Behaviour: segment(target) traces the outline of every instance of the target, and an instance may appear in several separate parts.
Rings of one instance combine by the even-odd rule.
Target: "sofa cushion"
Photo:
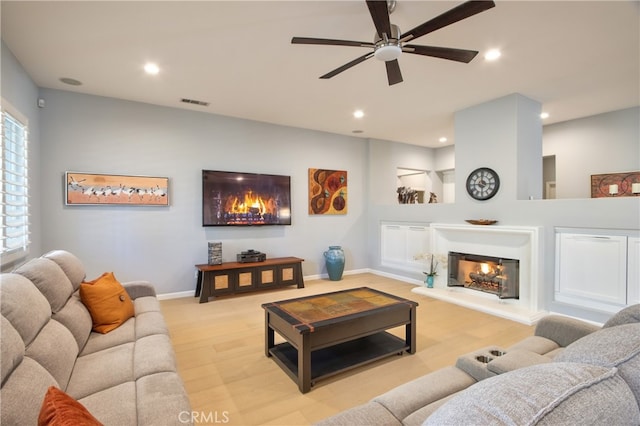
[[[404,418],[402,422],[403,426],[417,426],[422,425],[427,418],[443,405],[447,403],[451,399],[455,397],[459,392],[453,394],[432,403],[415,411],[405,418]]]
[[[136,379],[145,376],[161,372],[176,372],[176,364],[173,350],[170,339],[168,335],[151,335],[136,340],[133,359],[133,372]]]
[[[31,281],[47,299],[51,307],[51,312],[58,312],[65,304],[75,290],[74,289],[69,279],[62,269],[52,260],[44,258],[37,258],[28,262],[16,270],[15,273],[22,275]]]
[[[582,338],[567,347],[564,352],[557,357],[555,361],[564,362],[578,362],[608,367],[615,367],[619,369],[619,374],[625,379],[632,390],[640,407],[640,323],[630,323],[613,327],[605,328]]]
[[[69,330],[56,321],[51,319],[43,328],[35,339],[26,349],[25,356],[32,358],[41,365],[54,377],[61,388],[66,388],[78,354],[78,349],[75,341]]]
[[[92,413],[93,416],[106,425],[135,425],[142,424],[137,419],[136,383],[133,381],[128,381],[92,394],[78,400]]]
[[[12,372],[2,385],[0,392],[0,424],[5,425],[35,425],[43,398],[47,390],[51,386],[58,386],[54,378],[39,364],[31,358],[24,357],[22,361]]]
[[[128,381],[134,381],[133,364],[134,343],[129,343],[109,348],[84,356],[78,357],[71,377],[66,392],[76,399],[80,399],[92,394]]]
[[[79,288],[80,284],[85,278],[85,271],[82,262],[75,255],[63,250],[54,250],[42,256],[53,261],[62,269],[67,276],[75,291]]]
[[[80,297],[82,301],[88,309],[91,315],[93,323],[93,330],[102,333],[106,333],[118,327],[128,319],[134,316],[134,309],[133,302],[124,288],[116,279],[112,272],[106,272],[96,279],[88,282],[83,282],[80,286]]]
[[[613,327],[619,325],[631,323],[640,323],[640,304],[636,304],[623,309],[610,318],[603,326],[603,328]]]
[[[432,373],[413,380],[373,399],[382,405],[398,419],[402,420],[417,410],[443,398],[453,393],[466,388],[477,381],[468,374],[452,365],[435,371]]]
[[[5,380],[15,368],[19,365],[23,358],[25,348],[24,343],[19,334],[7,319],[3,315],[0,318],[0,372],[0,383],[3,384]]]
[[[136,341],[135,330],[135,324],[137,319],[134,317],[124,322],[122,325],[106,334],[92,332],[83,350],[79,355],[83,356],[127,343],[132,343]]]
[[[147,312],[140,314],[138,312],[136,303],[136,310],[135,333],[136,338],[139,339],[146,336],[157,334],[169,334],[164,318],[161,312]]]
[[[66,327],[70,331],[74,338],[79,352],[83,350],[92,329],[92,319],[88,310],[80,299],[78,290],[76,291],[68,301],[65,306],[56,313],[52,315],[52,319],[56,320]]]
[[[38,422],[38,426],[75,426],[79,425],[86,426],[102,426],[102,424],[80,403],[56,387],[50,386],[46,393],[39,413]]]
[[[592,424],[638,424],[640,420],[640,411],[631,391],[616,369],[585,364],[553,362],[529,367],[517,370],[481,381],[465,390],[445,404],[426,420],[425,425],[461,424],[497,424],[534,425],[574,424],[576,419],[587,419]]]
[[[0,310],[2,314],[12,325],[20,335],[26,347],[30,345],[40,331],[50,319],[51,315],[51,308],[47,300],[31,281],[21,275],[15,274],[3,274],[0,283]]]
[[[551,351],[544,354],[544,356],[552,360],[555,360],[557,356],[563,352],[565,348],[556,348],[556,349]]]
[[[142,377],[136,380],[136,402],[138,417],[138,424],[143,425],[180,425],[191,424],[192,421],[189,400],[181,379],[176,372],[163,372]]]

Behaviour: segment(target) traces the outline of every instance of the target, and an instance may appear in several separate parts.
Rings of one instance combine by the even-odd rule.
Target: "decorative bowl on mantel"
[[[492,225],[498,222],[496,221],[498,220],[482,219],[478,219],[476,220],[470,219],[465,221],[467,222],[474,225]]]

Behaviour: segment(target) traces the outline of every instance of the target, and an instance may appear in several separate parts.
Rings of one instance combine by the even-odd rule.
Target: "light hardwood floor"
[[[458,356],[489,345],[508,346],[533,333],[533,327],[528,326],[412,293],[413,285],[372,274],[345,275],[341,281],[317,280],[305,282],[305,289],[289,288],[212,299],[209,303],[199,304],[196,297],[160,301],[177,357],[179,372],[184,381],[197,420],[234,425],[307,425],[364,402],[409,380],[454,363]],[[309,393],[301,394],[297,386],[272,360],[264,355],[264,310],[260,307],[263,303],[364,286],[370,287],[418,302],[417,315],[417,352],[413,355],[394,356],[317,383]],[[404,326],[391,331],[404,338]]]

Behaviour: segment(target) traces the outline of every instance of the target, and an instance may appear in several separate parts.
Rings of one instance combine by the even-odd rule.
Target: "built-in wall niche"
[[[397,199],[400,204],[454,203],[455,189],[455,175],[453,170],[440,172],[397,167]]]
[[[432,183],[426,170],[419,170],[407,168],[397,168],[397,195],[399,204],[423,204],[429,201]]]

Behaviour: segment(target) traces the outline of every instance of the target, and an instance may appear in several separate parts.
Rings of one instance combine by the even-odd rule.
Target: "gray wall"
[[[293,256],[304,258],[303,271],[306,276],[326,273],[322,253],[330,245],[342,245],[346,253],[348,270],[367,268],[366,197],[367,144],[362,139],[124,101],[55,90],[40,90],[47,107],[41,110],[42,144],[42,205],[46,215],[46,228],[42,236],[44,249],[64,248],[78,254],[85,263],[90,277],[112,270],[120,280],[147,279],[156,284],[159,294],[186,291],[194,289],[194,264],[207,262],[207,241],[222,241],[224,261],[232,261],[242,250],[255,249],[266,253],[268,257]],[[278,226],[235,228],[220,227],[206,228],[201,227],[201,169],[223,170],[290,175],[292,186],[292,226]],[[73,171],[170,177],[170,207],[92,206],[64,206],[64,171]],[[309,167],[348,170],[348,215],[310,216],[307,209],[308,171]]]
[[[555,155],[556,167],[556,198],[591,198],[590,175],[595,174],[640,171],[640,106],[619,111],[615,111],[586,118],[545,126],[543,134],[543,156]]]

